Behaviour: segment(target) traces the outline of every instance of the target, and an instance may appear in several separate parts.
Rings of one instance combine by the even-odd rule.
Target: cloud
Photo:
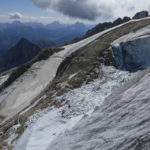
[[[65,15],[77,18],[92,20],[94,20],[101,15],[101,17],[110,17],[111,15],[111,14],[106,12],[111,11],[111,10],[104,5],[102,5],[99,7],[97,7],[97,4],[92,2],[90,1],[92,0],[32,0],[34,4],[35,4],[39,7],[45,9],[49,9],[57,11],[63,13]],[[101,11],[102,9],[106,11],[102,14]]]
[[[138,11],[145,10],[149,10],[150,8],[150,1],[146,0],[138,0],[122,0],[124,1],[116,0],[31,0],[34,4],[41,8],[46,9],[48,9],[63,13],[65,15],[72,17],[90,20],[95,20],[98,18],[104,19],[108,19],[120,16],[129,15],[131,16],[132,13],[132,15]]]
[[[9,13],[9,18],[12,19],[19,19],[23,18],[23,15],[21,13],[17,12],[13,13]]]

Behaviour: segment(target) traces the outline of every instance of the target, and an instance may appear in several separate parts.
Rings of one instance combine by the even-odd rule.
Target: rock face
[[[131,18],[126,16],[122,19],[123,18],[119,18],[117,19],[113,22],[106,22],[98,24],[97,26],[87,32],[83,37],[84,38],[88,37],[104,30],[118,25],[129,21],[130,20],[131,20]],[[132,19],[140,19],[143,18],[148,17],[148,12],[146,11],[142,11],[137,13],[136,13],[134,17]]]
[[[26,39],[22,38],[17,44],[17,45],[11,48],[5,56],[3,61],[2,61],[0,65],[1,65],[2,69],[0,71],[2,71],[7,70],[20,65],[23,64],[32,59],[39,53],[41,49],[37,46],[34,44],[33,44]]]
[[[84,34],[86,35],[84,35],[80,38],[76,38],[69,42],[69,44],[72,43],[74,43],[86,38],[98,33],[110,28],[121,24],[129,21],[130,19],[131,21],[131,18],[126,16],[122,19],[123,18],[119,18],[117,19],[113,22],[107,22],[101,23],[96,26],[90,30],[89,30]]]
[[[99,32],[103,31],[107,29],[118,25],[126,22],[130,20],[130,18],[128,17],[124,17],[123,19],[121,18],[116,19],[114,22],[106,22],[98,24],[97,26],[87,32],[83,37],[84,38],[91,36]]]
[[[139,19],[143,18],[148,17],[148,11],[142,11],[137,13],[136,13],[134,17],[132,18],[135,19]]]

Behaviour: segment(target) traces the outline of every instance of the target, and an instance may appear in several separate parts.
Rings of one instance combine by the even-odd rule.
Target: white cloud
[[[0,21],[3,22],[10,22],[13,20],[19,20],[23,22],[41,22],[45,24],[52,22],[57,20],[64,23],[73,23],[77,21],[81,21],[85,23],[98,23],[106,21],[112,21],[117,18],[127,16],[131,17],[137,12],[143,10],[150,10],[150,1],[148,0],[119,0],[31,0],[35,5],[41,8],[46,10],[47,15],[45,16],[39,16],[37,17],[33,16],[29,16],[22,14],[19,12],[14,12],[10,13],[7,15],[0,15]]]
[[[15,13],[9,13],[9,15],[10,19],[14,19],[14,20],[23,18],[23,15],[22,14],[18,12],[13,12]]]
[[[71,19],[69,17],[65,17],[65,16],[64,17],[56,16],[56,17],[53,17],[53,16],[38,16],[38,17],[35,17],[35,16],[27,16],[27,15],[24,15],[20,13],[18,11],[17,14],[21,14],[20,17],[17,17],[18,18],[14,17],[14,14],[16,14],[16,13],[9,13],[8,15],[5,15],[5,14],[0,14],[0,21],[2,23],[2,22],[5,23],[5,22],[12,22],[13,20],[18,20],[22,22],[39,22],[40,23],[48,24],[54,21],[59,21],[59,22],[66,23],[67,22],[67,23],[74,23],[80,20],[79,19]],[[11,14],[11,17],[13,16],[13,19],[12,18],[10,18],[10,14]]]
[[[121,0],[123,1],[119,0],[32,0],[33,3],[39,7],[44,9],[48,9],[57,11],[62,13],[68,16],[84,19],[91,20],[95,20],[98,18],[102,20],[105,20],[115,18],[121,16],[121,17],[126,15],[131,16],[135,14],[137,12],[143,10],[149,10],[150,8],[150,1],[148,0]]]

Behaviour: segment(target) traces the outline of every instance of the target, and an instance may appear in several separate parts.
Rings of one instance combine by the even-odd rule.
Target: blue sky
[[[32,15],[37,16],[42,15],[46,16],[44,15],[51,15],[48,12],[43,9],[40,8],[33,4],[34,3],[30,0],[0,0],[0,14],[7,14],[11,12],[19,12],[26,15],[30,15],[28,16]]]
[[[49,23],[53,21],[58,20],[62,22],[63,22],[63,18],[67,18],[64,15],[58,12],[54,11],[48,11],[39,7],[38,7],[30,0],[0,0],[0,22],[11,22],[15,20],[15,19],[13,20],[9,18],[9,13],[13,13],[18,12],[22,14],[24,16],[26,16],[26,20],[25,18],[20,19],[20,21],[27,22],[28,20],[34,22],[34,21],[46,23]],[[31,16],[36,18],[34,19],[28,19],[28,17],[32,17]],[[40,17],[42,18],[39,18]]]
[[[119,17],[129,16],[131,17],[137,12],[143,10],[150,10],[150,1],[148,0],[135,0],[122,0],[124,1],[116,0],[0,0],[0,22],[11,22],[15,20],[19,20],[23,22],[30,22],[28,21],[37,22],[41,22],[46,24],[57,20],[58,21],[65,23],[71,23],[79,21],[82,22],[87,23],[91,23],[93,24],[105,21],[111,21]]]

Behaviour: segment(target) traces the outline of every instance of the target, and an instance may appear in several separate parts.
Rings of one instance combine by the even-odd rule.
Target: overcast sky
[[[57,20],[64,23],[70,23],[74,22],[79,21],[87,23],[97,23],[105,21],[111,21],[118,17],[128,16],[132,16],[137,12],[143,10],[150,10],[150,0],[0,0],[0,22],[10,22],[16,20],[25,21],[23,22],[32,21],[36,21],[44,23],[49,23],[53,21]]]

